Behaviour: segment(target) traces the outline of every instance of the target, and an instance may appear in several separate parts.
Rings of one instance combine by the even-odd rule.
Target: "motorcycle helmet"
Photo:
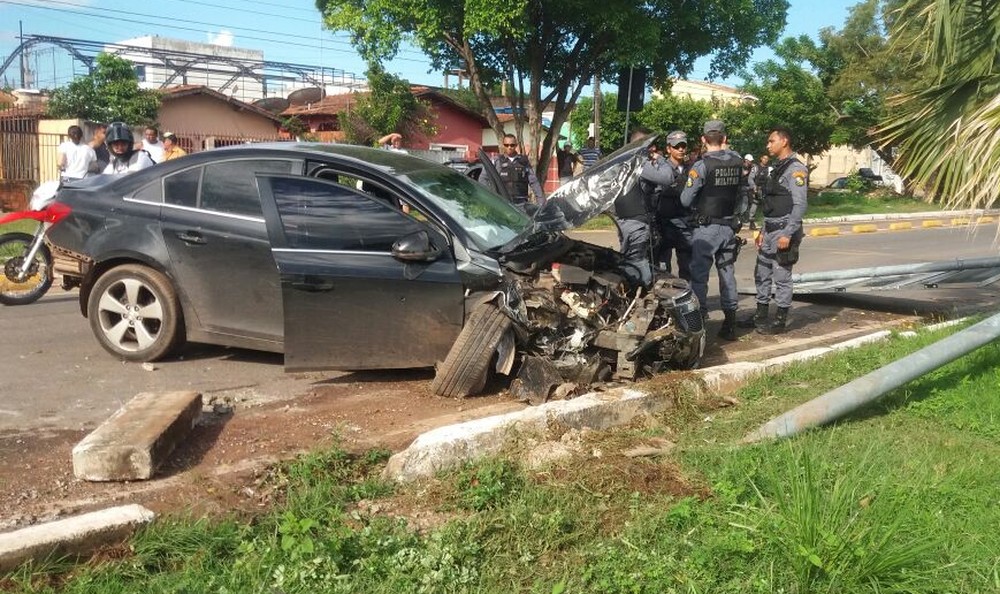
[[[124,141],[128,142],[130,146],[134,145],[134,137],[130,128],[124,122],[112,122],[106,129],[105,143],[110,147],[113,142],[120,141]]]

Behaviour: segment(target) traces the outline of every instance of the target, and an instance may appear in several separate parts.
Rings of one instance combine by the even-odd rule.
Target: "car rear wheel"
[[[463,397],[478,394],[484,387],[487,379],[489,366],[503,336],[511,327],[511,320],[493,303],[485,303],[474,310],[445,359],[438,367],[432,385],[433,392],[439,395],[450,397]]]
[[[94,285],[88,304],[88,317],[95,336],[104,349],[125,360],[140,362],[155,361],[169,354],[183,339],[183,325],[177,296],[169,281],[162,273],[142,265],[128,264],[111,269],[99,278]]]

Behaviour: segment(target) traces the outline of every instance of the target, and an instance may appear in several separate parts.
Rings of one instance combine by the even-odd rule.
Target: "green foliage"
[[[815,156],[829,148],[835,120],[834,114],[830,109],[823,86],[820,79],[800,65],[789,60],[780,63],[772,60],[755,65],[753,76],[748,79],[742,90],[758,98],[757,102],[725,106],[719,115],[725,122],[734,149],[742,153],[762,154],[765,150],[768,130],[777,125],[785,125],[792,130],[794,150]]]
[[[298,117],[293,115],[294,116],[282,117],[280,123],[281,127],[294,137],[305,137],[310,133],[310,129],[308,125]]]
[[[387,73],[377,65],[369,68],[367,75],[370,92],[363,95],[359,94],[357,104],[350,110],[338,114],[339,120],[348,142],[356,144],[373,145],[381,137],[391,132],[401,133],[404,137],[419,137],[433,135],[435,131],[432,111],[427,103],[416,98],[413,94],[408,82],[394,75]]]
[[[434,68],[461,68],[470,73],[471,86],[484,106],[490,105],[487,89],[504,80],[514,89],[516,130],[527,146],[542,146],[537,172],[543,172],[555,147],[558,131],[573,109],[583,88],[598,74],[610,81],[623,66],[647,66],[656,82],[665,82],[669,76],[688,74],[698,57],[712,55],[712,74],[726,76],[744,65],[753,48],[774,41],[784,24],[788,0],[708,0],[680,5],[674,0],[599,3],[570,0],[543,2],[480,0],[472,2],[442,0],[316,0],[327,28],[348,32],[356,49],[372,63],[382,63],[395,56],[403,42],[413,43],[431,58]],[[503,131],[495,112],[488,110],[487,117],[497,135]],[[542,112],[552,112],[552,128],[542,132]]]
[[[703,123],[712,117],[715,107],[711,103],[668,95],[646,102],[643,109],[630,115],[630,128],[644,127],[655,133],[665,134],[676,129],[684,130],[693,144],[697,143]],[[600,143],[603,153],[608,154],[624,145],[625,114],[617,109],[617,94],[606,94],[602,96],[600,126],[601,134]],[[583,97],[570,119],[572,134],[575,141],[573,146],[580,146],[587,137],[588,126],[593,120],[593,98]]]
[[[115,55],[102,53],[97,56],[92,73],[75,79],[66,86],[54,91],[47,107],[49,115],[56,118],[78,118],[98,122],[122,121],[132,126],[153,124],[156,120],[160,102],[159,96],[155,91],[140,89],[132,63]]]
[[[457,485],[460,504],[466,508],[478,511],[496,508],[517,494],[523,486],[523,476],[515,465],[508,461],[500,459],[489,459],[467,467],[459,474]]]
[[[898,148],[898,165],[900,173],[953,207],[964,208],[990,207],[996,200],[996,189],[1000,184],[1000,114],[995,101],[1000,92],[1000,56],[996,51],[996,40],[1000,34],[1000,4],[993,2],[972,2],[965,0],[909,0],[904,3],[891,35],[894,48],[914,48],[921,60],[913,71],[922,75],[914,86],[890,101],[891,114],[879,132],[880,142]]]
[[[704,122],[712,118],[717,107],[711,103],[687,98],[680,98],[670,95],[647,102],[641,111],[634,115],[639,124],[652,131],[665,134],[677,129],[684,131],[688,136],[689,142],[692,146],[698,143]]]

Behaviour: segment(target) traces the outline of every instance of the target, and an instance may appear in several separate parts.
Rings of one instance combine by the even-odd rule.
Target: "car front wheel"
[[[88,305],[88,315],[93,332],[103,348],[114,355],[128,361],[145,362],[158,360],[171,352],[183,339],[183,325],[177,296],[169,281],[162,273],[142,265],[128,264],[111,269],[100,277],[94,285]]]
[[[438,395],[450,397],[462,397],[474,395],[483,390],[487,379],[490,364],[503,336],[511,328],[512,322],[496,305],[486,302],[473,311],[444,361],[438,366],[431,390]]]

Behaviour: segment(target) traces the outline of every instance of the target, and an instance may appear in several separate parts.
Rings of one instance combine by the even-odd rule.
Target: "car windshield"
[[[444,168],[431,168],[405,172],[404,176],[429,199],[446,212],[467,231],[478,250],[487,251],[498,248],[509,242],[532,225],[529,217],[482,185],[454,171]]]

